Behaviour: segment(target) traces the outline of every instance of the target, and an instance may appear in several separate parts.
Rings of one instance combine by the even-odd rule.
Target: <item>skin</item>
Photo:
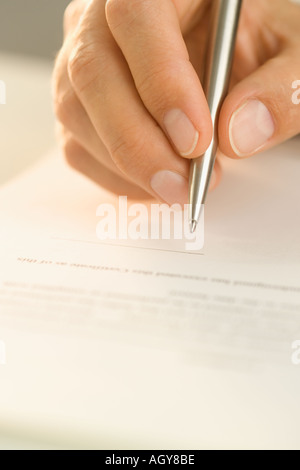
[[[72,0],[66,11],[64,21],[64,42],[56,61],[53,77],[54,102],[61,144],[66,158],[70,165],[113,192],[135,198],[155,197],[163,200],[151,187],[151,178],[157,171],[168,170],[184,177],[186,184],[175,193],[174,202],[187,203],[187,190],[190,159],[201,155],[209,145],[213,133],[209,111],[199,78],[202,74],[206,38],[209,32],[207,27],[212,0]],[[242,156],[248,157],[275,146],[300,132],[300,106],[292,103],[292,83],[300,78],[300,7],[285,0],[244,0],[235,54],[230,91],[222,107],[219,122],[219,144],[221,152],[232,158],[240,158],[230,139],[230,124],[232,116],[247,100],[259,100],[269,109],[274,125],[274,133],[261,148]],[[170,109],[180,109],[187,115],[199,134],[197,145],[189,155],[181,156],[169,136],[164,124],[164,117]],[[213,186],[217,185],[221,176],[220,166],[217,161]]]

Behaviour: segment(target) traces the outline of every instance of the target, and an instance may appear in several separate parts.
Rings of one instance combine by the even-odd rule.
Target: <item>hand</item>
[[[65,13],[65,41],[57,59],[54,74],[54,94],[56,114],[61,124],[62,145],[67,159],[71,165],[114,192],[135,197],[154,196],[171,204],[187,202],[189,159],[201,155],[209,145],[212,134],[211,120],[199,78],[202,72],[205,41],[209,33],[208,22],[211,0],[73,0]],[[219,124],[220,150],[231,158],[248,156],[275,145],[300,131],[300,107],[292,103],[292,83],[300,77],[300,34],[299,30],[300,8],[284,0],[244,0],[233,71],[231,90],[222,107]],[[220,168],[217,162],[213,186],[220,180]]]

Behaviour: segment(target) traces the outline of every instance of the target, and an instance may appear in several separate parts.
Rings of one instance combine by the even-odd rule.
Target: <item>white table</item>
[[[0,106],[0,185],[8,181],[42,156],[55,145],[54,122],[51,100],[51,76],[53,64],[44,60],[0,53],[0,80],[4,81],[6,86],[6,104]],[[29,437],[25,440],[16,436],[4,435],[0,434],[0,449],[52,448],[48,443],[39,443]]]

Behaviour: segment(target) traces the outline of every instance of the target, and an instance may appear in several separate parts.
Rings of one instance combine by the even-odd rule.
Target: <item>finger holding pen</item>
[[[188,58],[188,54],[182,36],[175,7],[171,1],[163,2],[171,10],[167,13],[161,10],[152,2],[137,2],[135,14],[131,20],[132,10],[121,16],[123,21],[118,27],[109,26],[109,21],[118,16],[123,9],[118,5],[118,13],[110,11],[115,2],[95,1],[87,3],[86,9],[73,33],[70,41],[73,46],[68,58],[67,70],[68,78],[77,98],[97,136],[104,145],[113,164],[131,181],[162,201],[170,203],[178,202],[182,204],[187,203],[189,160],[181,157],[184,153],[188,158],[202,151],[208,145],[212,132],[209,112],[199,79]],[[132,40],[124,41],[129,45],[124,47],[122,30],[130,26]],[[147,8],[143,7],[139,12],[138,5],[149,3]],[[119,44],[112,34],[112,28]]]

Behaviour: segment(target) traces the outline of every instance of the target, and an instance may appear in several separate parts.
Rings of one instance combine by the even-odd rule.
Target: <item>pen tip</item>
[[[194,220],[193,219],[190,223],[190,232],[193,233],[195,232],[197,226],[197,222]]]

